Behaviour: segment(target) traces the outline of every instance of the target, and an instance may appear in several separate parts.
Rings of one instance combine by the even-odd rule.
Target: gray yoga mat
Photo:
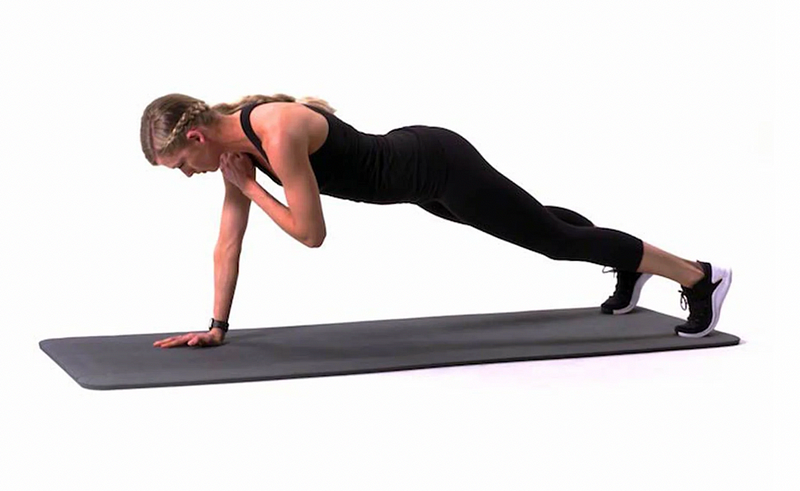
[[[627,314],[617,316],[601,314],[598,307],[586,308],[461,315],[350,322],[299,326],[230,330],[223,345],[212,347],[179,347],[167,349],[152,347],[154,341],[185,332],[63,338],[40,340],[40,347],[83,388],[98,390],[192,385],[363,373],[470,364],[623,354],[738,345],[739,337],[716,331],[705,337],[694,339],[677,336],[673,328],[685,320],[639,307]]]

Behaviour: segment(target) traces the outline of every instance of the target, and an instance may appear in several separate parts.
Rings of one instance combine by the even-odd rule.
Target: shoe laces
[[[629,281],[624,281],[620,275],[620,271],[612,267],[607,272],[605,266],[602,272],[605,273],[614,272],[617,278],[617,282],[615,290],[611,298],[615,297],[619,294],[623,292],[627,293],[632,287]]]
[[[703,301],[704,299],[690,291],[688,293],[686,289],[682,289],[678,290],[681,294],[681,308],[685,311],[689,307],[690,313],[688,319],[689,321],[696,320],[702,320],[708,315],[708,302]]]

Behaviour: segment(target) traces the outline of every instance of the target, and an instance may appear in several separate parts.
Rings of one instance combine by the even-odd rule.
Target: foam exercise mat
[[[154,341],[189,331],[126,335],[60,338],[39,341],[41,349],[84,388],[99,390],[192,385],[350,374],[497,362],[539,360],[728,346],[739,344],[739,337],[717,331],[698,339],[678,337],[672,328],[685,320],[639,307],[625,315],[603,315],[597,307],[586,308],[443,316],[249,329],[232,329],[221,346],[160,348],[151,346]]]

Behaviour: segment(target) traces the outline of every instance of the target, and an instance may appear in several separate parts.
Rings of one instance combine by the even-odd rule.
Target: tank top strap
[[[311,109],[316,112],[321,114],[327,118],[328,112],[320,108],[310,104],[305,103],[301,103],[301,104],[310,109]]]
[[[263,103],[256,102],[243,106],[240,115],[241,125],[246,135],[250,141],[264,158],[265,160],[269,160],[262,146],[262,142],[253,129],[250,120],[250,116],[253,109],[258,105]],[[280,180],[259,163],[256,158],[251,157],[251,160],[255,166],[259,168],[262,172],[269,176],[275,183],[282,186]]]

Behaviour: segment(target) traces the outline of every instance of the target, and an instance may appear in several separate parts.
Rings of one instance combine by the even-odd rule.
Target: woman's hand
[[[214,346],[222,344],[224,336],[217,335],[214,329],[213,331],[197,333],[189,333],[156,341],[153,345],[154,347],[169,348],[182,345],[195,346]]]
[[[245,194],[251,182],[255,182],[255,167],[247,154],[238,152],[232,153],[228,152],[221,155],[220,160],[220,168],[225,179],[235,185]]]

